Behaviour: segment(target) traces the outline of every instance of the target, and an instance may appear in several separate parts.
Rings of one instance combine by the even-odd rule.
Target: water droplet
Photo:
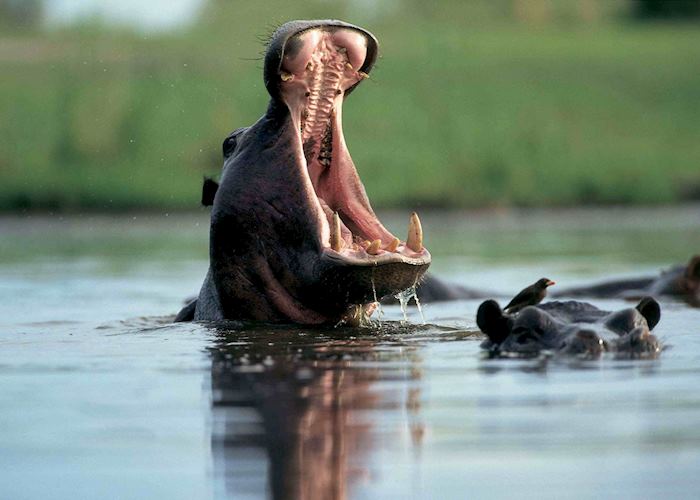
[[[399,302],[400,306],[403,316],[402,324],[408,324],[407,306],[411,295],[411,288],[404,290],[395,295],[395,297]]]
[[[384,313],[382,306],[377,296],[375,283],[374,278],[374,267],[372,271],[371,281],[374,301],[377,305],[377,323],[381,323]]]
[[[421,304],[416,291],[415,285],[414,284],[413,291],[413,298],[417,308],[421,317],[421,323],[425,325],[426,323]]]
[[[403,315],[403,319],[402,323],[404,324],[408,323],[408,316],[407,311],[408,303],[412,297],[421,317],[422,324],[425,324],[425,320],[420,302],[417,296],[416,289],[416,284],[402,291],[395,295],[395,297],[399,302]]]

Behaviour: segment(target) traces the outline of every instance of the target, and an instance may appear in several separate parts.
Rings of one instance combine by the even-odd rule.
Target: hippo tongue
[[[280,79],[283,99],[289,108],[299,136],[310,181],[330,229],[323,231],[323,246],[338,249],[331,241],[343,240],[342,247],[357,249],[357,244],[366,247],[371,241],[373,253],[385,251],[403,253],[414,257],[423,253],[420,223],[410,225],[409,233],[420,233],[413,238],[411,246],[401,242],[382,225],[372,209],[345,142],[342,127],[342,105],[345,94],[368,75],[360,71],[367,55],[367,40],[364,34],[355,30],[343,28],[326,29],[314,28],[300,33],[287,43],[281,67]],[[341,222],[333,220],[336,212]],[[340,228],[333,234],[334,227]]]

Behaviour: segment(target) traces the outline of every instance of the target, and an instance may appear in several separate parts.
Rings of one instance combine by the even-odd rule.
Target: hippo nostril
[[[603,340],[592,330],[580,330],[563,342],[560,348],[563,352],[574,355],[589,357],[597,357],[607,350],[607,346]]]
[[[586,341],[597,343],[601,341],[600,337],[594,332],[590,330],[581,330],[575,335],[579,338]]]
[[[650,333],[648,329],[643,327],[637,327],[628,334],[622,337],[618,343],[618,357],[655,357],[661,350],[658,339]]]
[[[359,31],[346,29],[338,29],[332,36],[332,41],[339,48],[338,50],[347,55],[348,62],[354,69],[359,70],[364,64],[367,56],[368,44],[367,37]]]

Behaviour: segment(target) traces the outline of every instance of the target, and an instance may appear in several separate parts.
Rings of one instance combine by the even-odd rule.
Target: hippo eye
[[[247,128],[243,127],[235,130],[223,141],[222,148],[224,158],[228,158],[235,150],[238,144],[239,137]]]
[[[232,136],[226,138],[223,143],[222,147],[224,159],[225,158],[229,157],[234,151],[237,144],[236,136]]]
[[[516,342],[519,344],[526,344],[532,342],[538,342],[541,338],[541,332],[536,330],[528,329],[516,329],[512,332],[516,335]]]

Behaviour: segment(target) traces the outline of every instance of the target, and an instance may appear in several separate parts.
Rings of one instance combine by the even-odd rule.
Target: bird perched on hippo
[[[505,306],[504,311],[508,313],[515,313],[530,305],[535,305],[541,302],[545,297],[547,293],[547,288],[555,284],[555,282],[546,278],[541,278],[538,281],[522,290]]]
[[[613,312],[602,310],[589,303],[576,301],[555,301],[524,306],[506,313],[495,300],[486,300],[479,306],[476,319],[478,327],[488,338],[482,345],[493,357],[532,357],[544,352],[588,358],[598,358],[606,352],[613,352],[617,358],[631,358],[656,357],[661,350],[659,341],[651,332],[660,320],[661,311],[658,302],[650,297],[645,297],[633,308],[628,308]]]

